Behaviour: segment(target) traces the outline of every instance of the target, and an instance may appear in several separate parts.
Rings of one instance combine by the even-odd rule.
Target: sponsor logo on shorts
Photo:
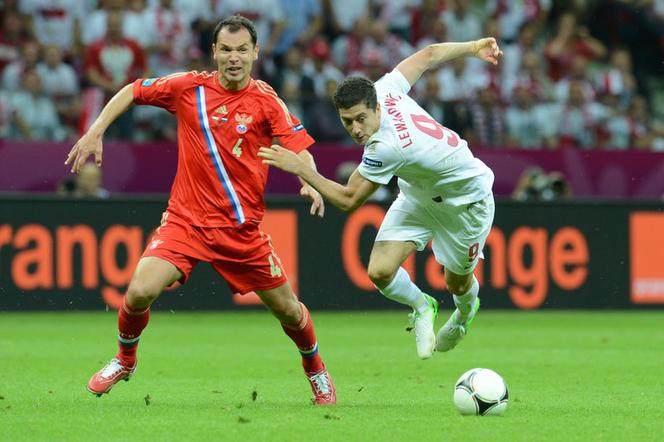
[[[382,161],[371,159],[367,157],[363,157],[362,160],[363,163],[368,166],[373,167],[382,167],[383,165]]]
[[[157,79],[158,78],[151,78],[147,79],[144,79],[141,84],[144,87],[148,87],[152,85]]]
[[[160,246],[160,245],[164,243],[164,241],[156,239],[152,241],[148,247],[148,249],[153,250]]]

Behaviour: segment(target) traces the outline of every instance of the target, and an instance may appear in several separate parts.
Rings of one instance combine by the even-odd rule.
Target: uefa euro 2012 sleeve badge
[[[236,127],[236,131],[241,134],[242,134],[246,133],[248,129],[248,125],[253,121],[253,117],[249,115],[245,114],[235,114],[235,120],[239,123]]]

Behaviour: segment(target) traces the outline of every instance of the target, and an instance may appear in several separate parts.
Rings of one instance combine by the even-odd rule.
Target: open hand
[[[304,165],[303,160],[295,153],[278,145],[272,145],[270,148],[262,147],[259,149],[258,156],[265,158],[261,163],[277,167],[286,172],[298,175]]]
[[[308,184],[305,184],[300,190],[300,195],[309,198],[312,202],[310,210],[310,215],[316,215],[322,218],[324,216],[325,210],[324,200],[318,191]]]
[[[102,150],[103,150],[101,137],[98,137],[87,133],[82,137],[80,138],[70,151],[64,164],[67,165],[71,164],[71,173],[78,173],[87,160],[90,155],[94,155],[96,165],[99,167],[102,165]]]
[[[474,55],[478,58],[484,61],[497,65],[499,60],[503,56],[503,51],[499,47],[494,37],[490,37],[474,41],[473,46]]]

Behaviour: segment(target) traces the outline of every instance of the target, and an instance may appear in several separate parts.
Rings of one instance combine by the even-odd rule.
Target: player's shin
[[[454,294],[453,296],[456,307],[459,311],[459,315],[458,318],[459,322],[465,322],[465,321],[471,313],[474,303],[478,296],[479,288],[479,284],[475,276],[473,275],[470,289],[466,293],[460,294]]]
[[[149,307],[146,309],[134,309],[128,305],[126,299],[118,313],[118,342],[119,350],[116,356],[125,365],[131,367],[135,365],[136,361],[136,353],[141,333],[143,329],[147,326],[149,319]]]
[[[293,341],[296,345],[302,357],[302,364],[305,372],[309,374],[318,372],[324,369],[322,360],[318,353],[318,345],[313,323],[308,310],[304,304],[300,303],[302,313],[300,323],[293,325],[281,323],[284,331]]]
[[[400,267],[396,273],[392,281],[384,288],[377,288],[387,298],[409,306],[419,312],[425,311],[429,305],[424,294],[411,280],[406,270]]]

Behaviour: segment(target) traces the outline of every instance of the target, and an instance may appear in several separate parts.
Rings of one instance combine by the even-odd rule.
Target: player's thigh
[[[380,259],[380,252],[390,248],[396,248],[399,253],[396,257],[385,259],[391,259],[400,265],[407,256],[415,250],[423,250],[432,237],[432,232],[429,221],[429,215],[420,207],[400,194],[390,207],[380,227],[375,240],[374,252],[372,252],[372,259]],[[389,243],[401,243],[402,245],[389,246]],[[387,244],[381,246],[380,243]]]
[[[183,278],[183,273],[172,263],[162,258],[151,256],[140,258],[129,285],[128,293],[140,297],[157,297],[166,287]]]
[[[490,195],[481,201],[459,207],[441,209],[440,228],[436,229],[432,243],[432,248],[437,261],[453,274],[462,276],[471,274],[476,266],[479,259],[482,255],[483,248],[492,226],[495,210],[494,198]]]

